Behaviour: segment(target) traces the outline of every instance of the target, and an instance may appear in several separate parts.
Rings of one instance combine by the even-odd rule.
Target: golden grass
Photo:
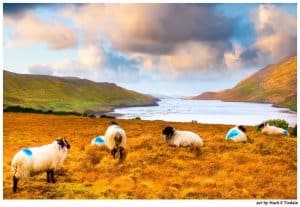
[[[254,131],[253,127],[247,127],[248,135],[253,139],[253,143],[235,143],[227,141],[223,138],[231,126],[221,125],[210,125],[191,123],[171,123],[160,121],[118,120],[119,124],[125,129],[128,137],[127,150],[128,154],[125,163],[119,163],[117,159],[113,159],[109,152],[104,148],[91,147],[90,142],[92,138],[105,132],[109,119],[93,119],[80,117],[13,113],[4,113],[4,190],[4,199],[296,199],[297,163],[296,138],[281,136],[268,136]],[[19,188],[16,194],[12,194],[12,179],[10,171],[10,164],[13,156],[20,148],[40,145],[50,143],[55,137],[66,136],[72,147],[64,164],[56,173],[57,182],[53,184],[46,184],[46,172],[19,182]],[[162,130],[166,125],[171,125],[178,129],[190,130],[199,134],[204,139],[204,146],[200,149],[196,147],[177,148],[166,145],[161,135]]]

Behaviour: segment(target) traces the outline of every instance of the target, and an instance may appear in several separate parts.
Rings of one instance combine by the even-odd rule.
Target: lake
[[[272,104],[253,103],[245,102],[226,102],[215,100],[188,100],[177,98],[163,98],[158,102],[159,106],[137,107],[123,108],[115,109],[114,113],[121,114],[118,118],[129,119],[139,117],[144,120],[159,120],[181,122],[190,122],[195,119],[199,123],[231,124],[233,125],[237,124],[246,125],[256,125],[268,119],[283,119],[293,126],[297,123],[297,113],[292,111],[287,108],[282,108],[272,107]]]

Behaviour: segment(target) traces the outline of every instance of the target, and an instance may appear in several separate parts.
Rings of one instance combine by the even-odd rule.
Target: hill
[[[14,106],[18,105],[22,107],[45,110],[60,111],[70,111],[83,112],[88,110],[98,112],[109,111],[116,107],[134,106],[155,105],[157,100],[155,97],[128,90],[111,83],[99,83],[84,79],[65,77],[58,77],[42,75],[19,74],[6,71],[5,70],[3,75],[4,85],[4,108],[10,106]]]
[[[295,111],[297,110],[297,56],[294,56],[287,58],[276,64],[269,65],[247,78],[238,83],[234,88],[225,90],[218,92],[207,92],[203,93],[199,96],[191,97],[191,99],[213,100],[234,101],[259,102],[267,103],[271,103],[277,106],[287,107]]]

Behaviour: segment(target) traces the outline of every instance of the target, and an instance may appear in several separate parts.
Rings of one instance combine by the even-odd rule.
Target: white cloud
[[[7,47],[15,47],[27,45],[35,43],[44,43],[44,42],[48,44],[50,48],[55,49],[61,49],[73,47],[75,46],[77,42],[75,32],[71,29],[60,23],[54,21],[50,21],[42,20],[38,18],[30,12],[26,12],[22,17],[14,17],[8,15],[4,16],[4,23],[12,26],[15,31],[13,36],[7,44]]]
[[[105,57],[101,48],[95,45],[90,45],[90,46],[83,48],[79,48],[77,52],[79,61],[84,65],[90,68],[97,68],[101,67],[104,63],[105,59]]]
[[[297,23],[296,19],[285,11],[279,8],[272,5],[260,5],[259,9],[254,13],[253,18],[255,23],[255,27],[257,35],[257,40],[253,47],[259,50],[261,54],[260,59],[266,58],[262,55],[266,54],[270,56],[270,61],[277,61],[281,59],[285,56],[290,55],[296,53],[297,47]]]

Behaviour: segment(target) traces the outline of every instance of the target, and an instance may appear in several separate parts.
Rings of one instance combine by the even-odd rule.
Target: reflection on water
[[[295,125],[297,121],[297,113],[285,108],[272,107],[272,104],[251,103],[239,102],[225,102],[214,100],[188,100],[173,98],[165,98],[158,102],[159,106],[141,107],[121,108],[114,111],[115,113],[122,114],[119,118],[129,119],[139,117],[145,120],[160,120],[182,122],[188,122],[195,120],[200,123],[234,124],[252,125],[256,125],[268,119],[284,119],[291,125]]]

